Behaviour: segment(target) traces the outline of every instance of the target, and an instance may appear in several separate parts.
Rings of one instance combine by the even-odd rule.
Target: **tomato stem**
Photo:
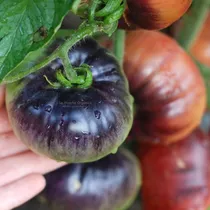
[[[89,11],[89,17],[91,21],[87,22],[83,22],[77,30],[72,32],[69,38],[49,56],[44,60],[38,64],[18,74],[18,80],[48,65],[53,61],[57,59],[61,60],[64,68],[64,72],[67,79],[73,84],[82,85],[81,82],[85,77],[88,81],[85,80],[84,85],[85,87],[92,82],[91,76],[88,72],[90,68],[85,67],[83,71],[86,75],[78,76],[76,71],[72,66],[69,59],[69,50],[78,42],[85,38],[85,37],[92,36],[99,33],[105,33],[111,35],[116,30],[118,23],[119,19],[123,13],[125,7],[125,3],[118,8],[117,11],[112,14],[110,14],[102,19],[100,17],[100,21],[96,20],[95,13],[98,6],[102,3],[108,3],[110,1],[92,0],[92,5]],[[118,39],[116,41],[120,48],[118,52],[120,60],[122,60],[123,55],[119,54],[124,47],[119,45]],[[72,7],[79,7],[81,1],[75,0]],[[13,78],[10,82],[13,82],[17,80],[17,78]],[[121,33],[120,39],[123,39],[123,35]],[[123,0],[116,0],[120,2]]]
[[[74,0],[74,1],[71,8],[72,12],[76,14],[80,4],[81,4],[81,0]]]
[[[114,35],[114,53],[121,65],[122,67],[123,63],[124,54],[125,44],[125,35],[126,35],[124,30],[117,30]]]
[[[92,0],[90,5],[89,14],[89,21],[92,22],[94,21],[95,15],[96,10],[99,5],[100,1],[101,0]]]
[[[54,38],[69,38],[72,34],[74,31],[73,29],[62,29],[58,30],[59,31],[55,34]]]
[[[105,6],[105,7],[95,13],[96,17],[104,17],[109,15],[115,12],[120,6],[123,0],[109,0]]]
[[[194,0],[191,8],[189,12],[183,18],[183,28],[179,35],[177,40],[181,45],[184,48],[188,51],[189,51],[197,36],[201,30],[204,22],[207,17],[209,10],[210,0]]]

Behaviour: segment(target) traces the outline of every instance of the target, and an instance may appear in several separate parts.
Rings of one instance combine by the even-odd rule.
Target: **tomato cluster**
[[[60,86],[54,86],[65,72],[64,63],[58,58],[41,70],[7,86],[7,106],[10,120],[18,137],[30,148],[34,151],[60,161],[65,161],[72,164],[46,175],[47,187],[36,199],[35,203],[42,203],[52,210],[66,210],[70,208],[82,210],[111,210],[126,209],[135,198],[140,186],[140,180],[139,167],[142,171],[142,184],[141,191],[143,210],[189,210],[194,209],[205,210],[210,203],[210,168],[208,164],[210,157],[210,137],[199,127],[206,108],[206,90],[205,83],[198,68],[193,60],[175,40],[162,32],[151,30],[166,28],[179,19],[190,7],[192,0],[173,0],[169,1],[157,0],[127,0],[123,17],[119,21],[119,28],[133,29],[127,31],[123,66],[124,72],[116,58],[106,49],[98,45],[96,41],[90,37],[80,41],[69,50],[67,59],[76,70],[78,78],[83,78],[85,69],[85,75],[87,80],[89,70],[92,76],[90,86],[83,88],[79,82],[71,83],[72,86],[65,87],[66,82],[61,82]],[[209,48],[207,38],[210,34],[208,27],[204,28],[191,50],[193,56],[205,64],[209,65]],[[127,150],[121,149],[117,151],[127,137],[131,129],[130,137],[136,144],[135,150],[140,163]],[[114,1],[104,1],[108,4],[97,13],[98,7],[95,7],[96,14],[108,13],[108,6],[122,7],[123,1]],[[109,40],[104,46],[111,49]],[[209,17],[205,23],[209,24]]]

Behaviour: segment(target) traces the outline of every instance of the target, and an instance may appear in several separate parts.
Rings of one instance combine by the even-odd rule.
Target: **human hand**
[[[1,200],[0,205],[0,210],[10,210],[24,203],[33,197],[41,191],[42,191],[45,186],[45,180],[42,174],[52,171],[66,164],[62,162],[59,163],[55,161],[45,157],[40,156],[36,154],[31,151],[19,140],[15,136],[10,125],[7,115],[5,104],[4,90],[3,86],[0,86],[0,196]]]

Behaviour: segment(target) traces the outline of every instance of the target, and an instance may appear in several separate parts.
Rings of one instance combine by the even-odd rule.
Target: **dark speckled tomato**
[[[140,174],[138,162],[132,154],[126,150],[121,150],[114,155],[110,155],[98,161],[90,163],[71,164],[46,175],[47,184],[45,190],[33,200],[27,204],[21,209],[34,210],[48,209],[53,210],[118,210],[127,209],[135,198],[139,189],[140,183]]]
[[[79,66],[84,63],[90,65],[94,81],[88,89],[74,88],[64,88],[54,89],[47,83],[43,75],[47,75],[51,81],[55,81],[55,71],[63,68],[60,60],[55,61],[46,68],[41,70],[38,74],[33,74],[22,80],[14,83],[7,86],[7,107],[11,123],[17,136],[30,148],[34,151],[60,161],[75,162],[87,162],[99,159],[111,153],[114,153],[126,138],[131,127],[133,115],[132,105],[133,99],[128,90],[128,84],[123,74],[117,61],[106,49],[102,48],[92,39],[87,39],[79,43],[69,52],[70,63],[74,66]]]

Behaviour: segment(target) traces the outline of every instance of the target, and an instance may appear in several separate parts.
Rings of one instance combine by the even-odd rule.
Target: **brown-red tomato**
[[[184,15],[185,13],[189,8],[192,2],[192,0],[167,0],[169,1],[163,0],[127,0],[127,8],[125,12],[124,16],[121,20],[119,26],[123,28],[132,29],[138,28],[138,27],[146,29],[159,30],[167,27]]]
[[[186,136],[199,125],[206,106],[206,93],[204,83],[199,71],[193,61],[175,41],[169,37],[159,32],[153,31],[138,30],[128,33],[126,40],[126,46],[124,64],[125,73],[129,81],[131,92],[135,98],[137,105],[136,118],[141,130],[141,140],[148,140],[152,142],[170,143],[181,139]]]
[[[142,171],[142,186],[143,208],[145,210],[188,210],[192,209],[199,210],[206,210],[209,204],[210,198],[210,167],[209,163],[210,159],[210,139],[197,128],[192,134],[178,142],[168,145],[155,145],[140,143],[138,154],[140,160]]]

